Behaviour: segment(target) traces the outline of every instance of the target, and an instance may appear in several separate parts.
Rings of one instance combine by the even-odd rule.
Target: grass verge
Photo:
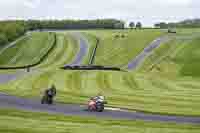
[[[92,133],[96,132],[107,133],[125,133],[123,132],[130,133],[161,133],[159,132],[166,133],[199,133],[200,129],[199,125],[184,124],[166,123],[138,121],[116,120],[111,120],[107,119],[82,117],[70,116],[56,115],[52,115],[44,113],[39,113],[25,112],[16,110],[6,109],[0,109],[0,132],[7,133],[42,133],[46,132],[51,133]]]

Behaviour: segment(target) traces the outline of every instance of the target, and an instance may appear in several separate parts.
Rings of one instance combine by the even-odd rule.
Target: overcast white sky
[[[177,21],[182,20],[188,18],[200,18],[200,0],[0,0],[0,20],[9,19],[85,19],[108,18],[112,18],[121,19],[125,21],[142,21],[143,25],[150,26],[156,22],[163,21]]]

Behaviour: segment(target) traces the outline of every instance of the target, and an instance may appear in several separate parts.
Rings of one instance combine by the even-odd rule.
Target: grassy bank
[[[28,37],[27,37],[24,39],[17,42],[17,44],[7,49],[2,53],[1,52],[0,61],[0,65],[3,66],[21,66],[33,64],[39,61],[46,53],[52,46],[54,41],[54,36],[53,34],[45,33],[33,33]]]
[[[200,116],[200,99],[198,94],[200,93],[199,72],[199,45],[200,39],[196,37],[192,39],[174,39],[166,44],[162,45],[157,49],[147,58],[142,66],[137,73],[125,72],[114,72],[92,71],[66,71],[57,69],[54,65],[60,64],[60,59],[65,59],[65,54],[61,56],[55,57],[58,56],[53,54],[49,58],[50,62],[42,69],[29,73],[22,78],[0,86],[0,91],[19,96],[40,98],[43,91],[51,85],[55,84],[58,90],[58,95],[55,99],[60,102],[71,103],[86,103],[89,97],[93,96],[100,92],[102,92],[107,98],[110,105],[117,107],[122,107],[137,110],[139,110],[156,113],[183,115],[191,115]],[[55,53],[65,53],[61,51],[69,48],[58,47]],[[102,37],[106,37],[105,31],[99,31],[98,34],[102,34]],[[58,43],[64,46],[72,44],[64,40],[65,43]],[[63,38],[66,38],[62,35],[59,35],[58,39],[62,42]],[[87,33],[90,34],[97,34],[96,31],[87,31],[95,33]],[[109,30],[107,34],[110,34]],[[116,30],[111,32],[117,32]],[[91,42],[92,38],[89,42]]]
[[[198,60],[200,59],[199,56],[200,49],[199,45],[200,39],[200,34],[195,34],[195,36],[191,34],[186,37],[185,36],[172,39],[171,41],[164,44],[160,47],[155,50],[144,62],[141,67],[140,66],[139,72],[153,73],[161,75],[163,75],[166,79],[167,77],[172,78],[182,78],[184,77],[199,78],[200,74],[198,69],[200,65]]]
[[[145,111],[157,113],[169,114],[186,115],[200,115],[199,111],[200,109],[200,99],[198,95],[200,92],[199,88],[197,89],[200,85],[198,79],[193,79],[189,78],[172,80],[151,74],[146,75],[142,74],[135,74],[120,72],[113,72],[91,71],[75,71],[53,70],[47,70],[45,71],[36,71],[27,75],[23,78],[0,86],[0,91],[8,93],[14,95],[25,97],[31,97],[40,98],[43,91],[51,85],[55,84],[58,90],[58,94],[56,100],[60,102],[71,103],[80,103],[85,104],[90,97],[95,95],[100,92],[104,94],[109,102],[109,106],[110,105],[117,107],[122,107],[132,109]]]
[[[50,53],[47,57],[43,63],[38,66],[37,67],[37,68],[41,69],[47,69],[58,68],[64,66],[66,64],[70,64],[68,63],[72,62],[76,55],[79,49],[79,46],[78,41],[73,38],[70,34],[64,33],[56,33],[57,37],[57,42],[55,47]]]
[[[84,32],[82,33],[87,40],[89,47],[88,45],[89,49],[87,54],[87,58],[86,56],[84,60],[83,59],[83,64],[87,64],[86,65],[90,64],[91,58],[93,56],[95,47],[97,47],[95,46],[99,44],[97,44],[98,40],[97,42],[97,37],[91,34],[89,34]]]
[[[161,133],[159,132],[166,133],[199,133],[200,131],[199,125],[182,124],[166,123],[152,122],[136,121],[116,120],[102,119],[83,117],[55,115],[51,115],[43,113],[39,113],[23,112],[15,110],[7,109],[8,110],[3,109],[5,110],[0,110],[0,132],[7,133],[11,133],[9,132],[16,133],[42,133],[46,132],[51,133],[75,133],[73,132],[80,133],[99,133],[97,132],[106,133],[114,133],[112,132],[121,133],[134,133],[132,132],[139,133]]]
[[[87,33],[94,35],[98,38],[99,38],[100,42],[98,47],[97,52],[95,59],[95,64],[98,65],[116,66],[120,67],[124,67],[126,68],[129,61],[135,58],[148,44],[155,39],[165,33],[158,30],[98,30],[96,31],[87,31]]]

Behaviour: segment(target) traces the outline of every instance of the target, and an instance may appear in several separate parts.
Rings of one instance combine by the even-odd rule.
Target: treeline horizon
[[[124,29],[125,27],[125,22],[120,20],[114,19],[97,19],[93,20],[1,20],[0,23],[0,46],[2,46],[8,44],[8,43],[13,41],[19,37],[23,35],[28,31],[36,30],[51,29],[63,30],[72,29]],[[162,29],[173,28],[200,28],[200,19],[189,19],[175,23],[168,23],[164,22],[156,23],[153,27]],[[129,25],[130,28],[137,27],[140,29],[142,28],[142,22],[138,22],[138,23],[131,22]]]
[[[25,21],[0,21],[0,47],[5,45],[8,44],[8,43],[13,41],[21,36],[25,34],[25,33],[28,29],[26,23],[23,22]]]
[[[125,25],[125,24],[123,21],[115,19],[97,19],[95,20],[10,20],[0,21],[0,46],[5,45],[23,35],[28,31],[38,30],[49,29],[73,29],[124,29]]]
[[[29,20],[25,21],[27,24],[29,28],[29,30],[42,29],[96,29],[100,28],[101,29],[123,29],[125,27],[125,23],[123,21],[115,19],[96,19],[94,20]]]
[[[172,28],[200,28],[200,18],[195,18],[197,19],[188,19],[178,22],[173,22],[175,23],[169,22],[170,23],[164,22],[160,22],[155,24],[154,27],[161,28],[161,29]]]

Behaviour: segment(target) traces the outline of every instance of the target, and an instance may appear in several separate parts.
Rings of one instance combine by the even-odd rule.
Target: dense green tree
[[[129,25],[129,26],[132,30],[135,26],[135,23],[134,22],[130,22]]]
[[[99,19],[95,20],[37,20],[17,21],[0,21],[0,45],[5,44],[12,41],[21,36],[28,30],[36,30],[51,29],[55,30],[66,29],[123,29],[124,27],[124,22],[119,20],[111,19]]]
[[[19,37],[25,33],[27,29],[26,30],[26,25],[24,21],[0,21],[0,41],[1,45],[7,44],[7,43],[12,41]]]
[[[8,40],[5,34],[0,33],[0,46],[6,45],[8,42]]]
[[[141,22],[137,22],[136,27],[136,29],[141,29],[142,27],[142,23]]]
[[[28,27],[29,30],[44,29],[95,29],[99,28],[108,29],[120,29],[124,28],[124,22],[118,20],[112,19],[98,19],[96,20],[47,20],[43,21],[35,20],[31,20],[27,21]]]
[[[163,28],[200,28],[200,19],[189,19],[175,23],[163,23],[165,22],[155,24],[154,26],[156,27]]]
[[[168,24],[164,22],[161,22],[154,25],[157,29],[158,28],[164,29],[168,28]]]

